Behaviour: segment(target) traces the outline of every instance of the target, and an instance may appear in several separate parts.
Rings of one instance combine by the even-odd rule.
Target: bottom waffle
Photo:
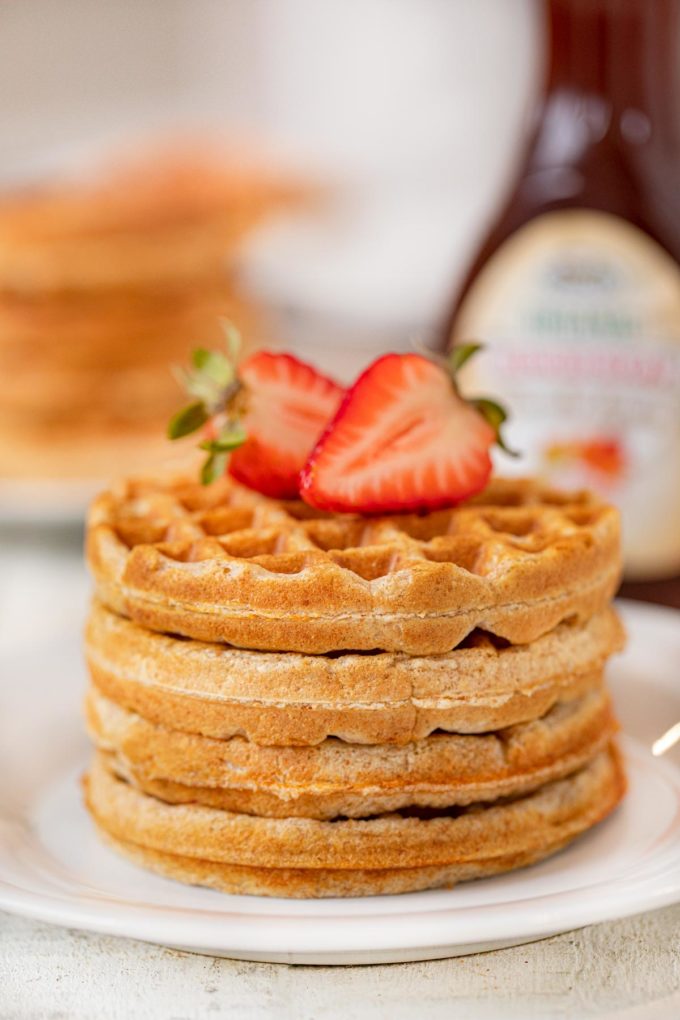
[[[99,752],[85,781],[86,803],[104,837],[130,858],[167,876],[229,892],[296,897],[346,896],[401,892],[443,886],[524,866],[551,854],[604,818],[619,802],[625,791],[625,779],[616,748],[612,745],[575,774],[517,799],[444,811],[413,809],[356,820],[341,818],[331,821],[296,818],[276,819],[255,817],[197,805],[170,805],[151,797],[114,775],[108,756]]]

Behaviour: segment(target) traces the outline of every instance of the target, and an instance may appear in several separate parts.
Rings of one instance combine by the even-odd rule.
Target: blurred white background
[[[125,139],[169,128],[192,126],[215,128],[244,143],[252,143],[335,188],[336,201],[323,218],[272,227],[253,242],[245,260],[246,277],[273,305],[294,311],[304,347],[300,315],[312,330],[330,330],[329,320],[346,320],[359,326],[358,343],[379,348],[398,345],[438,320],[477,237],[498,203],[518,152],[541,58],[532,0],[115,0],[24,0],[0,5],[0,183],[8,184],[75,167]]]

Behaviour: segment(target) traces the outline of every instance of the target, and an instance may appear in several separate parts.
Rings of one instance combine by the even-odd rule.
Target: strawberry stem
[[[491,399],[485,398],[474,398],[470,402],[479,412],[495,432],[495,442],[505,453],[514,458],[520,456],[519,452],[514,450],[507,446],[501,431],[501,427],[507,419],[507,413],[501,405]]]
[[[507,454],[512,457],[517,457],[521,454],[507,446],[502,433],[502,427],[508,418],[508,414],[501,404],[487,397],[465,398],[468,403],[476,409],[494,431],[496,444]],[[464,365],[485,346],[479,342],[457,343],[452,349],[448,357],[447,366],[450,377],[455,390],[460,395],[457,379],[457,375]]]
[[[449,355],[448,361],[449,371],[454,381],[457,374],[466,362],[476,354],[480,350],[483,348],[483,344],[476,342],[471,342],[463,344],[458,344],[454,346]]]
[[[228,453],[242,445],[248,437],[240,419],[243,411],[243,387],[238,377],[236,364],[241,342],[239,333],[231,323],[222,322],[226,338],[227,353],[200,348],[191,352],[191,370],[182,369],[176,370],[178,381],[195,400],[174,415],[168,424],[167,435],[172,440],[182,438],[199,430],[219,416],[221,420],[216,434],[198,444],[209,454],[201,469],[201,482],[208,485],[222,475],[226,467]]]

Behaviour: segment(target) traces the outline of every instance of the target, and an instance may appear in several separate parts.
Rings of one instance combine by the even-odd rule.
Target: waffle
[[[68,180],[9,194],[0,201],[0,275],[3,290],[51,292],[145,286],[170,285],[224,270],[227,256],[248,230],[260,222],[269,211],[301,200],[301,189],[251,161],[249,165],[233,153],[213,145],[195,145],[189,140],[182,146],[159,146],[145,158],[136,158],[92,178]]]
[[[217,318],[224,316],[238,319],[242,304],[237,304],[232,290],[223,276],[173,287],[103,291],[68,292],[51,295],[2,294],[0,300],[0,364],[13,374],[25,365],[27,344],[36,363],[34,371],[45,361],[45,368],[57,367],[82,370],[100,368],[115,370],[133,365],[161,365],[186,359],[190,349],[190,338],[201,337],[204,344],[218,344],[224,336]]]
[[[456,508],[427,514],[366,518],[318,513],[299,503],[281,503],[253,493],[225,478],[205,489],[193,481],[127,481],[96,499],[89,516],[88,555],[100,599],[111,608],[148,628],[248,648],[318,654],[332,651],[379,649],[417,655],[449,652],[477,627],[514,643],[529,643],[570,617],[582,621],[605,608],[620,579],[619,524],[617,512],[586,493],[561,494],[530,480],[494,480],[480,496]]]
[[[317,744],[332,735],[354,743],[401,744],[420,739],[437,729],[462,733],[486,732],[543,716],[556,702],[569,700],[602,683],[603,666],[608,656],[623,646],[623,628],[610,607],[583,623],[564,623],[529,645],[511,646],[477,630],[456,650],[432,657],[408,657],[402,653],[352,654],[318,656],[245,650],[157,634],[111,612],[95,600],[86,630],[85,651],[91,678],[103,695],[160,726],[224,739],[239,734],[258,744],[299,745]]]
[[[332,738],[315,747],[299,748],[259,747],[239,737],[224,741],[159,728],[101,696],[92,688],[85,703],[89,732],[97,747],[110,753],[114,772],[145,792],[171,803],[197,803],[234,812],[281,818],[296,817],[331,819],[340,816],[357,818],[413,807],[449,807],[522,794],[578,770],[611,740],[615,726],[608,693],[601,688],[569,703],[556,706],[541,719],[482,736],[438,734],[405,746],[354,746]]]
[[[592,762],[568,778],[553,782],[526,796],[493,805],[478,805],[446,811],[396,812],[360,820],[269,819],[194,805],[168,805],[139,791],[113,774],[110,761],[99,753],[84,784],[88,806],[102,832],[122,853],[162,874],[231,892],[300,897],[367,895],[444,886],[526,865],[551,854],[605,817],[623,797],[625,782],[616,751],[612,748],[598,754]]]

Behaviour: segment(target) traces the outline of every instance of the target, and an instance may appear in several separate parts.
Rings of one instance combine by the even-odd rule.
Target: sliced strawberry
[[[239,380],[245,386],[247,395],[246,410],[242,420],[247,436],[246,442],[231,454],[228,471],[238,481],[269,496],[287,499],[299,498],[299,474],[316,440],[337,409],[345,391],[335,382],[319,373],[311,366],[288,354],[260,351],[243,362],[238,369]]]
[[[460,397],[450,374],[437,364],[418,354],[389,354],[376,360],[349,389],[338,411],[319,440],[302,471],[300,492],[305,501],[318,508],[336,511],[368,513],[427,510],[452,505],[480,491],[486,484],[492,468],[489,450],[496,438],[496,431],[477,410]]]

